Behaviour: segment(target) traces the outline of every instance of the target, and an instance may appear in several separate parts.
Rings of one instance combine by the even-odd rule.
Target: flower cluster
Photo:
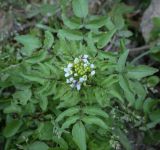
[[[69,63],[66,68],[64,68],[65,75],[66,79],[66,82],[73,88],[77,88],[75,89],[80,90],[82,85],[86,85],[87,80],[93,76],[95,75],[95,68],[94,64],[93,64],[89,62],[89,58],[88,55],[82,55],[78,58],[75,58],[73,63]]]

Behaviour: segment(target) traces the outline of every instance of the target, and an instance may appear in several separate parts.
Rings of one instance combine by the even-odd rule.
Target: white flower
[[[73,84],[70,84],[70,85],[72,88],[76,85]]]
[[[95,75],[95,71],[94,69],[91,73],[91,76]]]
[[[72,77],[68,80],[72,82],[74,79],[73,77]]]
[[[88,55],[83,55],[83,58],[87,59],[88,57]]]
[[[80,79],[79,77],[79,82],[83,83],[85,80],[82,76]]]
[[[67,78],[66,83],[70,83],[70,80],[68,79]]]
[[[74,67],[73,66],[72,62],[71,64],[70,62],[67,67],[70,68]]]
[[[76,73],[73,75],[76,77],[79,75]]]
[[[84,75],[83,78],[85,82],[87,79],[87,75]]]
[[[79,63],[80,60],[77,58],[75,58],[74,61],[75,64]]]
[[[73,80],[74,85],[77,81],[75,80]]]
[[[77,90],[79,91],[81,89],[81,85],[82,84],[78,83],[76,85]]]
[[[88,65],[89,64],[84,64],[84,67],[87,67]]]
[[[82,59],[84,63],[88,64],[89,63],[87,59],[84,58]]]
[[[71,75],[69,73],[65,73],[65,77],[67,77]]]
[[[64,68],[65,73],[66,72],[69,72],[70,70],[70,68]]]
[[[89,66],[93,69],[95,67],[94,64],[92,64]]]

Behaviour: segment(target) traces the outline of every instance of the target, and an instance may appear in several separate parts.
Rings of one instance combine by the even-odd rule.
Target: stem
[[[131,61],[131,64],[135,64],[138,60],[147,55],[151,52],[149,51],[147,51],[143,53],[138,56]]]

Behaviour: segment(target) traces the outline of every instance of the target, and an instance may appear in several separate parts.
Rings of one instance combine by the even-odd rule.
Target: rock
[[[146,42],[149,42],[150,37],[150,33],[153,27],[152,19],[155,17],[160,17],[160,0],[152,0],[149,7],[147,9],[144,13],[142,18],[141,25],[141,30],[144,38]]]

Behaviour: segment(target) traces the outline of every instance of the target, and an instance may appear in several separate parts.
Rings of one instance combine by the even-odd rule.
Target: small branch
[[[150,49],[150,45],[146,45],[139,47],[130,49],[130,53],[139,52]]]

